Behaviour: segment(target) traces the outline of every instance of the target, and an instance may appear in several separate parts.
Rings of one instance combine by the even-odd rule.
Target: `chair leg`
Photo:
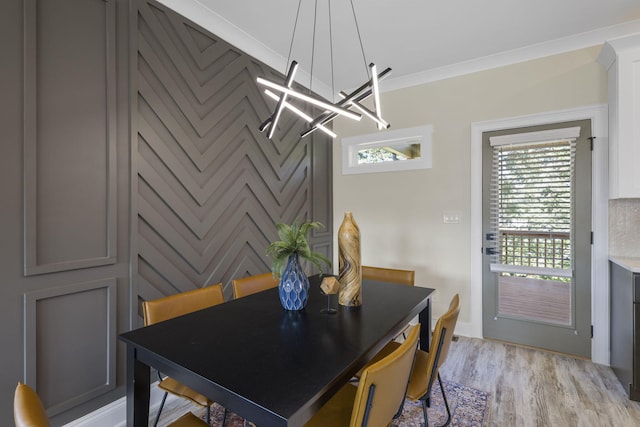
[[[438,376],[437,376],[444,402],[447,413],[447,419],[445,423],[439,427],[444,427],[449,426],[452,418],[448,402],[443,384],[440,376],[438,372]],[[421,400],[425,425],[425,427],[429,427],[427,408],[430,407],[430,397],[428,396]]]
[[[168,392],[165,392],[162,399],[160,406],[157,413],[155,421],[153,426],[156,427],[157,427],[158,422],[164,405],[168,394]]]
[[[223,414],[222,427],[224,427],[225,423],[226,423],[227,411],[226,407],[224,408],[223,409]]]
[[[421,401],[422,405],[423,413],[425,423],[425,427],[428,427],[429,425],[427,410],[428,404],[427,405],[427,400],[423,400]]]
[[[447,416],[447,420],[443,426],[441,427],[445,427],[449,425],[451,421],[451,414],[446,395],[444,387],[439,372],[438,374],[438,380],[445,405],[447,412],[448,418]]]

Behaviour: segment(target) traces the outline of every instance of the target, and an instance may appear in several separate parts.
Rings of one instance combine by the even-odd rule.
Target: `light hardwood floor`
[[[640,403],[628,400],[621,385],[610,368],[590,361],[559,354],[492,341],[460,337],[452,346],[448,359],[441,372],[443,378],[491,393],[489,413],[485,425],[493,427],[500,426],[526,426],[625,427],[640,426]]]
[[[621,385],[610,368],[579,358],[487,340],[459,337],[452,344],[449,356],[441,371],[442,378],[491,393],[490,406],[485,426],[492,427],[627,427],[640,426],[640,403],[628,400]],[[170,402],[165,410],[160,425],[165,425],[168,421],[193,408],[181,402]]]

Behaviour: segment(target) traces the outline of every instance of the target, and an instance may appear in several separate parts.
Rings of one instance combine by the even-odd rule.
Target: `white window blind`
[[[491,270],[497,272],[530,274],[560,277],[572,277],[572,236],[575,140],[579,134],[579,127],[558,130],[526,133],[491,138],[493,157],[491,184],[490,238],[488,246],[492,247]]]

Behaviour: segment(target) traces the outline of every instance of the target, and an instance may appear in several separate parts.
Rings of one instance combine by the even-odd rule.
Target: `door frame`
[[[471,263],[470,280],[470,322],[461,328],[460,332],[473,337],[482,338],[482,250],[483,246],[482,233],[482,136],[483,132],[587,119],[591,120],[592,134],[595,138],[593,153],[592,176],[592,229],[594,236],[591,251],[591,319],[593,327],[593,334],[591,356],[593,362],[609,366],[609,313],[608,242],[608,106],[604,104],[590,106],[480,122],[471,123],[471,171],[470,243],[470,259]]]

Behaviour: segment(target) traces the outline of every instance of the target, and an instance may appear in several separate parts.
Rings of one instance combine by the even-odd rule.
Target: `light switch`
[[[457,223],[461,223],[462,219],[462,212],[460,211],[444,211],[443,216],[443,222],[446,223],[450,224]]]

